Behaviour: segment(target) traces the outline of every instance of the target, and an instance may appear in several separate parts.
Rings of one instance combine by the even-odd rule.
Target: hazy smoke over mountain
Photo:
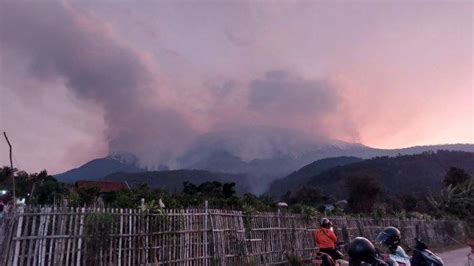
[[[323,81],[304,80],[300,78],[291,76],[291,73],[284,71],[267,72],[264,79],[255,80],[251,83],[250,108],[257,111],[270,115],[277,114],[281,116],[291,116],[316,115],[316,119],[332,111],[338,107],[338,100],[335,94],[335,89]]]
[[[63,171],[94,158],[121,151],[137,154],[141,164],[154,168],[163,163],[171,167],[189,152],[201,159],[202,150],[225,149],[244,160],[300,153],[332,139],[388,148],[424,144],[472,142],[472,38],[472,3],[435,3],[395,1],[349,3],[318,1],[303,3],[239,1],[140,1],[19,1],[8,0],[0,2],[0,128],[10,133],[23,169],[36,171],[45,167],[53,173]],[[2,152],[0,163],[9,161]]]
[[[2,13],[1,30],[2,42],[14,51],[28,60],[28,70],[33,78],[44,81],[61,79],[77,98],[94,103],[101,107],[106,125],[106,136],[111,152],[123,150],[137,154],[144,164],[153,166],[159,163],[170,163],[195,135],[189,123],[178,109],[166,105],[168,89],[162,87],[159,81],[160,75],[147,60],[148,56],[120,42],[105,24],[93,15],[65,4],[46,3],[34,4],[4,2],[1,9]],[[339,100],[335,89],[323,81],[304,80],[286,71],[279,70],[266,73],[263,79],[256,79],[240,90],[249,92],[241,97],[233,95],[240,105],[238,110],[224,106],[219,113],[212,114],[219,121],[227,120],[226,127],[233,128],[249,124],[286,127],[309,122],[303,117],[310,116],[313,120],[308,123],[318,124],[329,113],[337,109]],[[229,113],[242,114],[241,121],[233,120],[224,114]],[[256,156],[260,153],[254,147],[249,147]],[[267,145],[277,145],[272,138]],[[243,154],[247,154],[245,147],[239,147]],[[215,92],[217,97],[222,97],[222,91]],[[265,140],[265,135],[257,137]],[[268,146],[262,152],[268,151]]]
[[[111,151],[124,150],[138,154],[147,163],[155,163],[149,160],[166,160],[162,155],[171,156],[192,134],[192,130],[182,116],[177,111],[148,99],[148,97],[159,97],[160,85],[155,78],[150,65],[147,65],[146,56],[120,43],[104,25],[93,16],[79,10],[75,10],[68,6],[50,2],[32,3],[23,3],[3,2],[1,8],[1,42],[28,59],[30,75],[41,80],[52,80],[61,79],[77,98],[95,103],[103,109],[103,115],[107,127],[106,136]]]

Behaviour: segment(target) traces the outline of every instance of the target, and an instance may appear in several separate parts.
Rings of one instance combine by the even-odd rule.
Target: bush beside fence
[[[36,208],[28,207],[6,215],[0,223],[0,265],[185,265],[253,265],[286,264],[289,257],[305,260],[311,259],[317,250],[312,234],[317,227],[318,219],[311,219],[302,215],[285,213],[263,213],[245,214],[240,211],[205,209],[159,210],[156,214],[138,209],[47,207]],[[339,239],[347,242],[355,236],[363,236],[373,239],[382,228],[390,225],[398,227],[402,232],[405,243],[411,243],[413,238],[417,236],[434,246],[452,244],[455,238],[462,235],[462,223],[458,221],[443,220],[395,219],[379,219],[344,217],[332,217]]]

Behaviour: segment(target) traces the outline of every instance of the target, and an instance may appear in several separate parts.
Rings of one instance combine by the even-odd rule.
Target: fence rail
[[[254,265],[287,264],[289,255],[304,260],[313,258],[317,249],[312,235],[317,226],[317,219],[307,219],[301,215],[284,213],[272,213],[244,214],[239,211],[202,209],[165,210],[161,213],[148,213],[138,209],[43,207],[21,209],[15,213],[7,214],[0,222],[0,265],[178,265]],[[390,225],[398,227],[402,232],[405,243],[409,243],[415,236],[422,238],[431,245],[451,244],[452,238],[460,234],[463,225],[458,221],[407,219],[379,219],[340,217],[332,217],[338,238],[346,242],[356,236],[363,236],[373,239],[382,228]],[[97,236],[91,235],[91,227],[98,227]],[[93,223],[99,216],[103,218],[102,222]]]

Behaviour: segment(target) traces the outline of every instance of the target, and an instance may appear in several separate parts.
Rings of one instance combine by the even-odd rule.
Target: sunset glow
[[[23,170],[38,171],[45,167],[54,174],[117,150],[127,150],[144,157],[170,160],[181,153],[185,145],[200,134],[253,126],[263,126],[285,128],[304,133],[316,139],[334,139],[382,148],[396,148],[419,145],[458,143],[474,143],[473,34],[473,1],[313,1],[309,2],[263,1],[144,1],[137,3],[130,1],[41,1],[35,2],[3,1],[0,5],[0,129],[7,132],[15,146],[15,163]],[[5,165],[8,161],[5,142],[0,142],[0,162]]]

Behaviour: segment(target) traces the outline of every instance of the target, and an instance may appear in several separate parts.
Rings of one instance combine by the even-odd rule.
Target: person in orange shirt
[[[333,260],[342,259],[342,254],[336,249],[337,239],[336,235],[333,231],[332,224],[330,220],[326,218],[322,218],[320,224],[321,228],[315,231],[314,234],[315,240],[319,248],[320,252],[326,253],[326,254],[330,255]]]

